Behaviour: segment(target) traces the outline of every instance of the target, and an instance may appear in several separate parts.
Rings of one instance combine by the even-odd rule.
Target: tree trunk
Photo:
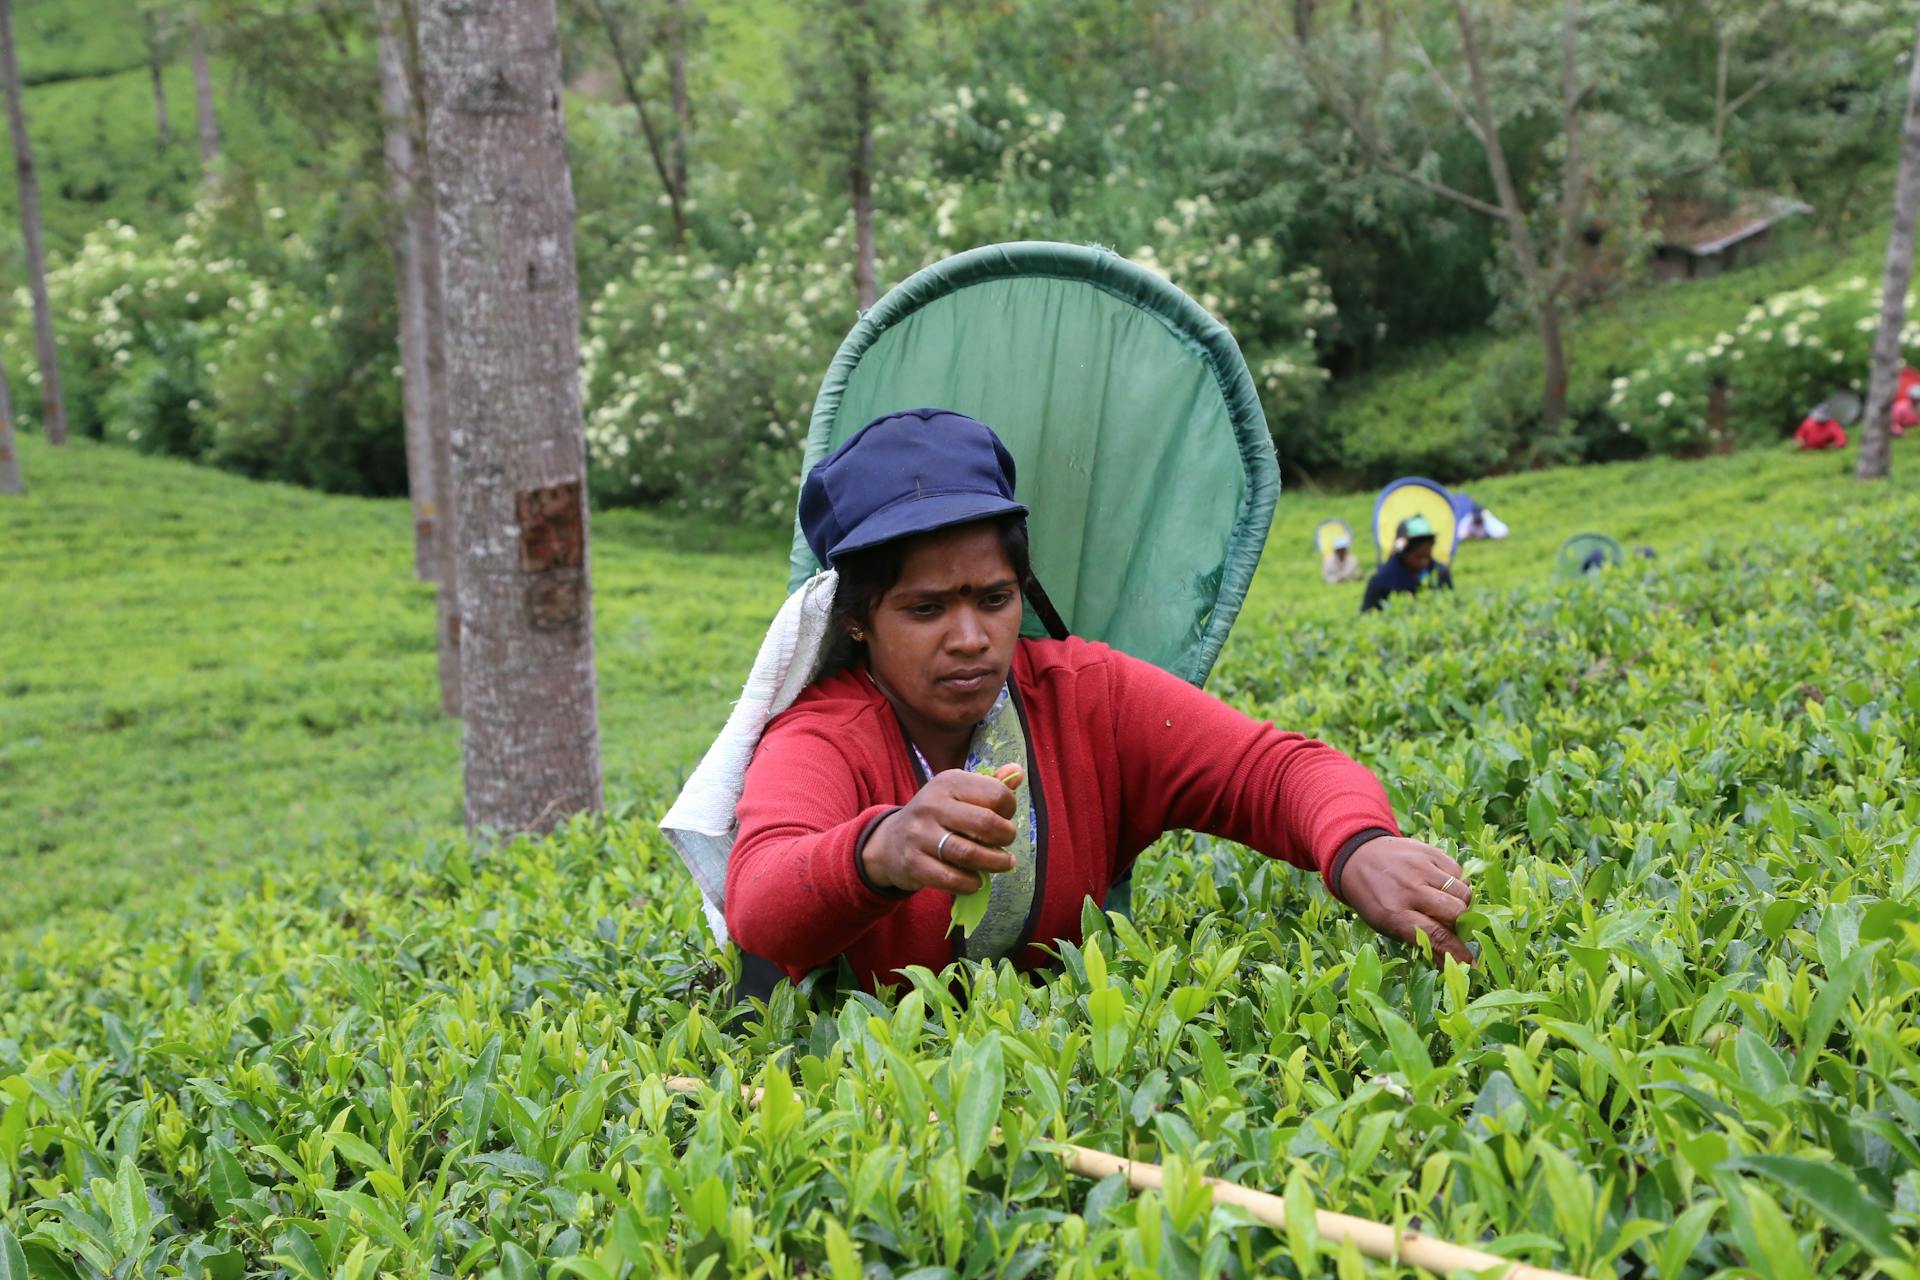
[[[210,167],[221,151],[221,139],[216,112],[205,32],[198,15],[190,15],[190,36],[192,68],[195,86],[198,136],[203,165]]]
[[[671,168],[675,189],[683,202],[688,198],[689,138],[691,127],[691,110],[686,77],[688,33],[685,0],[669,0],[669,22],[668,56],[671,105],[675,120],[675,129],[671,146]]]
[[[1296,40],[1304,44],[1311,40],[1315,10],[1317,6],[1317,0],[1293,0],[1293,26]]]
[[[396,91],[404,96],[407,165],[405,193],[397,193],[409,271],[400,281],[402,366],[408,428],[410,483],[415,465],[414,449],[425,446],[423,501],[416,502],[416,538],[423,522],[427,525],[429,566],[422,576],[436,582],[436,642],[442,714],[455,717],[461,714],[459,559],[455,534],[441,257],[417,43],[417,12],[413,0],[379,0],[382,31],[391,33],[401,79]],[[416,572],[421,548],[416,542]]]
[[[413,241],[419,173],[413,147],[414,112],[397,0],[377,0],[375,7],[377,24],[376,51],[381,94],[383,139],[389,195],[387,238],[396,281],[399,350],[401,359],[405,453],[413,522],[416,577],[422,581],[434,581],[436,492],[429,421],[424,286],[419,255]]]
[[[166,94],[164,70],[158,26],[158,16],[150,9],[143,13],[144,31],[151,85],[155,109],[156,132],[159,146],[164,149],[171,145],[172,139],[170,116]]]
[[[863,61],[853,72],[856,140],[848,171],[850,194],[855,225],[857,308],[863,312],[872,307],[876,300],[872,189],[872,176],[874,157],[873,132],[875,110],[871,82],[871,69]]]
[[[425,109],[425,91],[419,65],[417,10],[413,0],[404,0],[411,17],[408,66],[414,110],[414,152],[420,175],[410,213],[410,241],[421,269],[423,326],[425,332],[428,423],[434,484],[436,589],[436,631],[442,712],[449,716],[461,716],[460,548],[457,537],[452,450],[452,403],[449,395],[442,254]]]
[[[0,76],[4,76],[9,124],[13,142],[18,188],[20,221],[34,315],[36,351],[42,403],[42,423],[50,444],[64,445],[68,432],[52,312],[45,279],[45,251],[42,235],[37,177],[25,118],[11,16],[11,0],[0,0]]]
[[[459,429],[452,435],[453,517],[459,555],[466,812],[469,828],[502,833],[548,830],[568,815],[602,808],[574,253],[574,200],[566,158],[560,56],[554,0],[422,0],[421,57],[429,114],[428,140],[440,224],[445,307],[461,321],[446,334],[449,405]]]
[[[1916,219],[1920,212],[1920,34],[1917,34],[1910,66],[1908,98],[1899,167],[1895,185],[1893,221],[1887,248],[1880,319],[1872,354],[1867,408],[1855,476],[1861,480],[1883,478],[1891,474],[1890,417],[1901,363],[1900,334],[1905,322],[1905,297],[1912,276]]]
[[[1549,302],[1539,308],[1538,325],[1542,345],[1543,361],[1542,412],[1543,427],[1550,429],[1559,425],[1565,419],[1569,380],[1568,365],[1559,313],[1556,306]]]
[[[18,494],[23,492],[23,479],[14,431],[12,409],[4,362],[0,358],[0,494]]]
[[[435,486],[435,511],[440,514],[435,526],[436,595],[436,632],[442,713],[456,718],[462,714],[462,668],[460,587],[461,563],[457,531],[451,435],[452,407],[448,387],[445,315],[440,246],[434,202],[428,197],[418,211],[415,241],[422,264],[427,355],[429,425]],[[421,147],[423,162],[431,156]]]
[[[1464,0],[1453,0],[1473,97],[1476,138],[1483,147],[1508,234],[1510,248],[1525,288],[1536,311],[1536,321],[1542,341],[1543,369],[1542,407],[1543,429],[1554,430],[1565,417],[1567,365],[1556,300],[1542,267],[1505,155],[1478,46],[1475,29]]]

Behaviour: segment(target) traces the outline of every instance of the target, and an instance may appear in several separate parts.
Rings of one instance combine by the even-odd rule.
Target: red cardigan
[[[1229,839],[1327,876],[1342,844],[1369,828],[1399,832],[1384,790],[1368,770],[1324,743],[1254,720],[1165,671],[1095,642],[1020,640],[1012,669],[1014,692],[1027,726],[1036,812],[1043,846],[1036,896],[1014,963],[1028,969],[1048,962],[1043,946],[1057,939],[1079,940],[1082,899],[1102,901],[1139,852],[1169,829],[1192,829]],[[931,889],[905,895],[879,891],[867,882],[856,861],[864,836],[878,819],[909,801],[921,785],[902,726],[861,667],[819,680],[768,727],[747,773],[726,887],[727,926],[742,949],[770,959],[796,978],[843,955],[868,987],[910,964],[939,969],[954,959],[959,936],[947,937],[952,895]]]

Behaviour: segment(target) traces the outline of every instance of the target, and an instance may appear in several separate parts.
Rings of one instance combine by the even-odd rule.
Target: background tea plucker
[[[1082,900],[1102,901],[1139,852],[1168,830],[1186,828],[1228,838],[1321,875],[1328,888],[1379,931],[1408,942],[1424,931],[1439,953],[1470,960],[1453,927],[1473,896],[1460,865],[1439,849],[1402,837],[1382,787],[1369,771],[1333,747],[1251,718],[1157,667],[1094,642],[1019,637],[1024,601],[1050,614],[1029,566],[1025,507],[1015,499],[1013,458],[987,426],[957,413],[921,408],[872,421],[815,468],[802,487],[800,525],[817,558],[840,575],[832,620],[843,648],[837,661],[766,727],[746,774],[725,890],[725,923],[742,949],[795,978],[844,957],[864,984],[888,981],[904,966],[1007,957],[1024,969],[1048,963],[1047,944],[1079,938]],[[953,896],[974,890],[992,872],[987,913],[973,933],[949,932]],[[978,771],[1017,764],[1013,786]]]
[[[1351,550],[1352,536],[1343,533],[1335,536],[1322,564],[1323,584],[1332,585],[1355,580],[1360,576],[1360,563]]]
[[[1393,553],[1382,563],[1369,580],[1361,607],[1363,613],[1377,609],[1391,596],[1397,594],[1416,594],[1424,588],[1451,589],[1453,585],[1449,568],[1433,557],[1436,535],[1432,525],[1424,515],[1414,515],[1397,525]]]

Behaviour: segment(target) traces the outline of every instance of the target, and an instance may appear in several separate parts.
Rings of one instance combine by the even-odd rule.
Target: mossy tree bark
[[[35,339],[44,432],[51,444],[65,444],[68,431],[52,312],[45,277],[45,251],[41,225],[39,191],[30,137],[27,131],[12,24],[11,0],[0,0],[0,76],[3,80],[17,176],[20,222],[34,316]]]
[[[408,73],[408,33],[397,0],[376,0],[376,53],[381,94],[383,149],[387,172],[388,201],[386,233],[396,281],[405,453],[414,532],[415,574],[421,582],[435,579],[434,545],[437,488],[433,471],[423,280],[414,212],[423,195],[423,178],[414,147],[414,101]]]
[[[221,136],[218,124],[205,30],[198,15],[190,16],[189,32],[192,69],[195,87],[198,138],[203,165],[209,169],[221,151]]]
[[[142,9],[143,33],[147,57],[151,89],[154,101],[157,142],[163,149],[169,147],[172,141],[171,123],[164,76],[165,53],[160,14],[151,9]]]
[[[419,69],[417,8],[412,0],[376,0],[377,48],[383,102],[383,136],[391,201],[390,248],[395,263],[407,463],[414,518],[416,575],[436,584],[436,635],[442,710],[447,715],[460,715],[460,677],[458,561],[451,516],[451,466],[440,252]]]
[[[453,524],[459,562],[466,811],[470,828],[501,833],[542,830],[602,804],[574,256],[574,200],[566,157],[559,45],[554,0],[421,0],[420,43],[433,187],[439,218],[444,307],[460,323],[447,327],[447,390],[452,423]]]
[[[18,494],[23,492],[24,484],[14,431],[12,408],[4,361],[0,359],[0,494]]]
[[[689,192],[689,155],[692,112],[687,80],[688,27],[689,21],[685,0],[668,0],[668,53],[670,100],[676,124],[671,146],[671,169],[675,186],[684,201]]]
[[[1910,59],[1908,97],[1901,153],[1895,187],[1893,217],[1886,255],[1881,312],[1871,360],[1868,398],[1855,476],[1862,480],[1887,477],[1891,468],[1890,426],[1901,361],[1901,333],[1906,321],[1906,294],[1912,279],[1916,220],[1920,215],[1920,34],[1916,35],[1916,43]]]

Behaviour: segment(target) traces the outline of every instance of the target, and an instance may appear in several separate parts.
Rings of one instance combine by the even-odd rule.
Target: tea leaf
[[[956,1143],[963,1172],[970,1172],[976,1167],[999,1117],[1005,1086],[1005,1073],[1000,1039],[997,1033],[989,1032],[967,1055],[967,1066],[960,1083],[956,1107]]]
[[[4,1221],[0,1221],[0,1280],[30,1280],[25,1254],[14,1234]]]
[[[954,895],[949,930],[957,928],[969,938],[985,918],[991,899],[991,873],[984,871],[974,871],[981,881],[980,888],[967,893]]]
[[[1906,1259],[1911,1251],[1900,1242],[1888,1214],[1868,1198],[1851,1177],[1833,1165],[1785,1155],[1752,1155],[1731,1160],[1728,1167],[1750,1171],[1761,1175],[1811,1205],[1825,1221],[1852,1238],[1877,1258]]]

